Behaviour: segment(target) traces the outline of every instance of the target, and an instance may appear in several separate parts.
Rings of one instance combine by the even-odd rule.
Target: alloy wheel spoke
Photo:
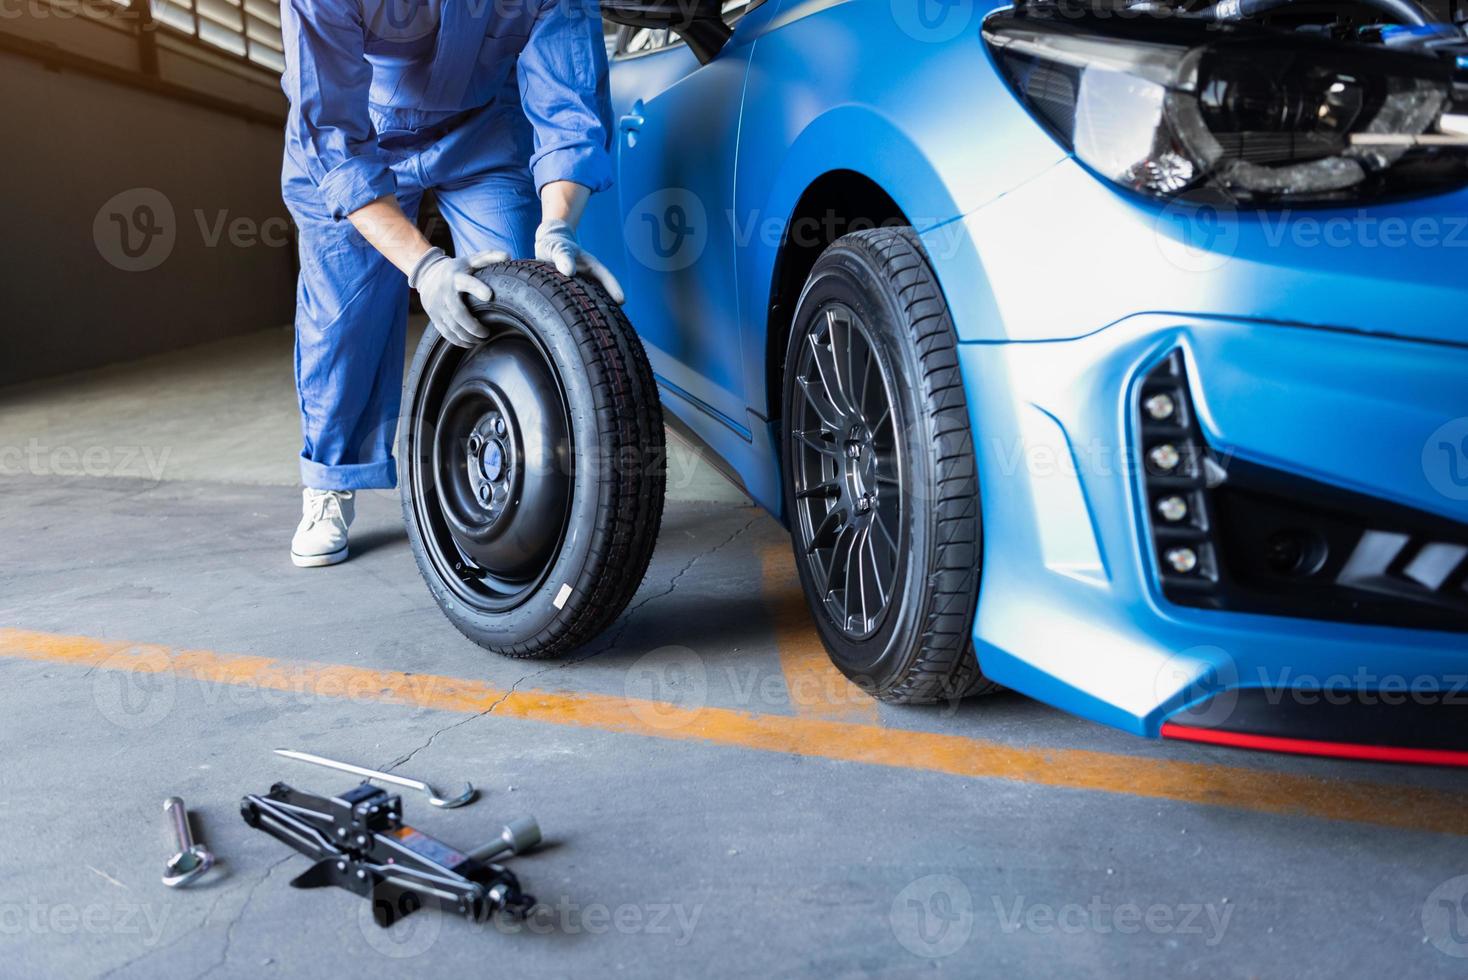
[[[889,423],[892,419],[892,413],[891,404],[886,404],[882,413],[875,422],[871,426],[873,433],[880,431],[885,424]]]
[[[813,430],[796,430],[792,433],[808,448],[823,456],[837,457],[839,453],[834,434],[829,429],[824,428]]]
[[[832,546],[830,555],[824,566],[824,579],[821,593],[826,596],[833,596],[835,589],[834,581],[837,567],[840,563],[841,553],[840,545],[845,535],[839,533],[836,541]]]
[[[823,482],[816,485],[797,491],[795,495],[797,499],[832,499],[840,496],[841,490],[840,485],[835,482]]]
[[[879,507],[873,523],[877,526],[888,546],[895,555],[898,551],[897,540],[884,515]]]
[[[839,539],[839,533],[846,523],[845,509],[837,507],[830,510],[826,513],[812,535],[811,541],[807,549],[807,554],[812,554],[818,550],[829,547],[833,547]]]
[[[875,355],[870,346],[867,344],[860,386],[860,399],[863,415],[869,414],[870,410],[868,402],[871,391],[871,376]]]
[[[839,430],[841,426],[842,413],[826,392],[824,385],[807,378],[797,378],[797,388],[825,428],[832,430]]]
[[[811,343],[813,358],[823,388],[827,397],[841,417],[851,416],[855,411],[841,377],[837,357],[834,329],[827,329],[826,336],[829,343],[822,343],[813,337]]]
[[[877,605],[879,609],[885,606],[888,600],[887,592],[883,585],[884,575],[877,556],[875,540],[868,529],[863,538],[863,555],[869,560],[872,573],[872,580],[876,593]]]

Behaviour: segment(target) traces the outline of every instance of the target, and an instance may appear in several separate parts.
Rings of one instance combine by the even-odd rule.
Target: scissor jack
[[[284,783],[276,783],[266,796],[247,795],[240,805],[244,821],[315,859],[315,864],[290,882],[296,888],[341,887],[371,900],[375,923],[384,928],[431,902],[446,912],[456,912],[474,922],[484,922],[501,909],[511,915],[524,915],[534,904],[533,898],[521,892],[517,877],[507,869],[474,855],[517,850],[513,846],[495,845],[465,854],[403,823],[401,797],[366,783],[329,799],[297,790]]]

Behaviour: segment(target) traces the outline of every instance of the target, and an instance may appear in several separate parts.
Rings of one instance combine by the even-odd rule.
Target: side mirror
[[[722,0],[601,0],[601,12],[605,21],[638,28],[670,29],[683,38],[700,62],[706,64],[714,58],[729,40],[732,31],[722,18]]]

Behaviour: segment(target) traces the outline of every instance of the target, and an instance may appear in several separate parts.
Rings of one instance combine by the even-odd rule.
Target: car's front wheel
[[[907,228],[884,228],[850,234],[836,241],[816,262],[797,306],[786,358],[783,411],[784,493],[800,579],[824,644],[837,668],[874,696],[893,703],[922,703],[980,693],[994,687],[981,672],[969,641],[981,574],[981,524],[975,460],[952,323],[943,297],[916,235]]]

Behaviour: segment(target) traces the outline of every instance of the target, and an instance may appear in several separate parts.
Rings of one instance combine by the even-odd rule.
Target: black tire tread
[[[956,334],[946,303],[915,231],[905,227],[884,227],[847,234],[831,246],[861,252],[898,295],[900,322],[919,361],[920,401],[938,450],[933,459],[935,495],[930,507],[935,555],[925,584],[920,641],[904,668],[892,682],[872,692],[883,701],[899,704],[929,703],[991,693],[1001,688],[983,674],[972,648],[970,633],[979,588],[982,532],[978,506],[977,470],[962,379],[959,371]]]
[[[642,344],[624,314],[599,285],[562,276],[550,265],[534,261],[516,261],[492,265],[483,272],[512,276],[526,282],[551,302],[573,333],[595,398],[603,506],[599,507],[586,558],[572,585],[572,594],[557,616],[531,640],[513,644],[488,644],[453,616],[448,617],[464,635],[494,652],[511,658],[546,658],[565,654],[597,638],[619,617],[640,587],[652,557],[661,524],[666,486],[666,449],[661,406],[654,378]],[[431,573],[420,557],[420,567],[431,583]],[[635,465],[621,464],[630,456]]]

